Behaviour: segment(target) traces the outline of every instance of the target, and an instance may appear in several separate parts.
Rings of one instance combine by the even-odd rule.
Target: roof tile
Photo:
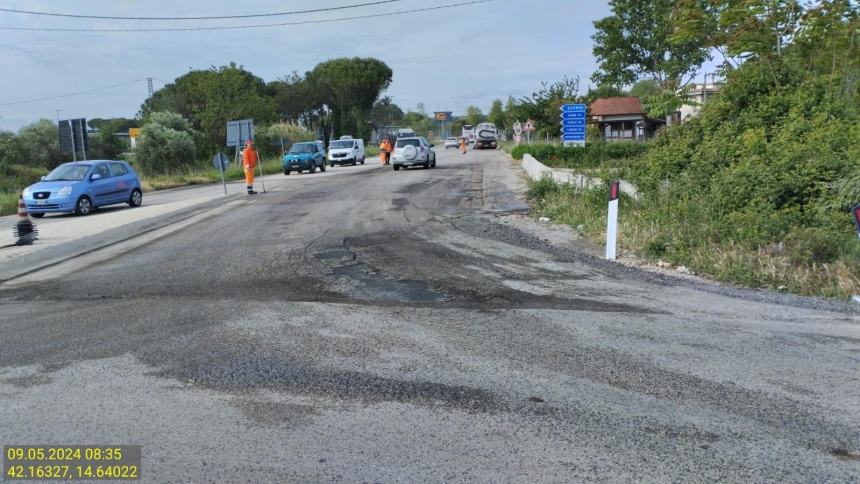
[[[595,100],[590,106],[590,114],[593,116],[606,116],[632,114],[644,114],[640,99],[636,97],[613,97],[611,98],[603,98]]]

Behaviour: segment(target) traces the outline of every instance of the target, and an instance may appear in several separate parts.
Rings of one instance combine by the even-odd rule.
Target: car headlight
[[[29,198],[31,194],[31,192],[30,187],[28,187],[24,189],[22,194],[24,198]]]
[[[60,197],[67,197],[71,195],[72,191],[72,186],[65,186],[57,192],[57,196]]]

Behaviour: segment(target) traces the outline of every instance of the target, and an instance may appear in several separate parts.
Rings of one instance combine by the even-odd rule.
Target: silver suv
[[[406,168],[412,166],[422,166],[425,168],[432,168],[436,166],[436,155],[432,145],[423,137],[408,137],[397,139],[391,161],[394,170],[398,171],[401,167]]]

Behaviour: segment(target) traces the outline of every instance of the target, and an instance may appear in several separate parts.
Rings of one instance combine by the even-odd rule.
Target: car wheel
[[[362,158],[360,162],[361,165],[364,165],[365,163],[365,158]]]
[[[46,214],[42,213],[30,213],[29,215],[34,218],[41,218]]]
[[[394,166],[393,164],[393,167],[394,171],[398,171],[400,169],[400,165],[395,164]]]
[[[128,203],[129,206],[133,208],[140,207],[142,203],[142,194],[140,190],[134,189],[131,194]]]
[[[92,211],[93,207],[90,199],[85,196],[81,196],[78,200],[75,207],[75,214],[80,216],[84,216],[89,215]]]
[[[324,162],[320,167],[320,171],[323,172],[327,171],[326,170],[326,165]]]
[[[289,174],[290,176],[291,171],[289,170],[284,170],[284,175],[288,176]]]
[[[313,161],[310,165],[308,172],[311,174],[315,173],[317,168],[315,163]]]

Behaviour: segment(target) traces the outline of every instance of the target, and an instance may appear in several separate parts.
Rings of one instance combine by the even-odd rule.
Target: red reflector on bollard
[[[610,187],[609,199],[610,201],[617,200],[619,196],[619,182],[617,181],[612,181]]]

